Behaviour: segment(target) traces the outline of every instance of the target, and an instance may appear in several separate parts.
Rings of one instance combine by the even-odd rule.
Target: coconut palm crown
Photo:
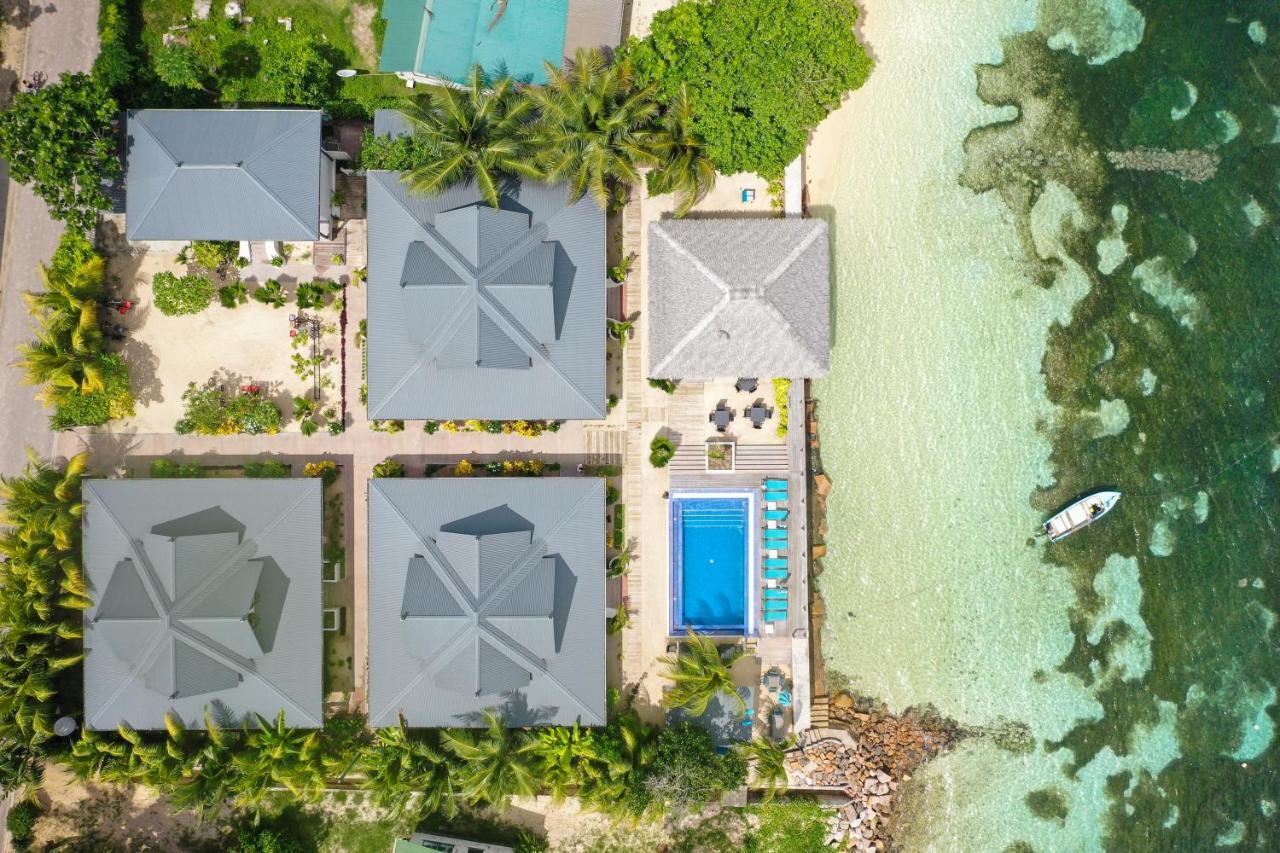
[[[732,665],[745,654],[741,646],[736,646],[724,656],[712,638],[697,634],[689,628],[687,641],[679,655],[660,658],[660,662],[668,668],[664,675],[675,683],[664,696],[663,703],[668,708],[684,708],[696,716],[704,713],[711,700],[721,693],[729,693],[736,697],[741,707],[745,708],[731,673]]]
[[[547,86],[528,89],[527,97],[537,107],[538,119],[529,127],[528,146],[545,181],[568,181],[573,199],[589,193],[603,208],[616,198],[620,188],[640,180],[639,167],[656,164],[651,137],[658,110],[651,88],[637,88],[632,65],[624,60],[610,64],[598,50],[579,49],[568,72],[546,63]]]
[[[472,68],[464,88],[435,87],[403,112],[419,138],[432,153],[431,159],[406,172],[404,179],[412,191],[435,195],[456,184],[473,179],[484,201],[497,208],[504,182],[515,176],[537,176],[525,157],[521,141],[523,128],[533,108],[532,103],[518,95],[509,76],[491,82],[480,67]]]

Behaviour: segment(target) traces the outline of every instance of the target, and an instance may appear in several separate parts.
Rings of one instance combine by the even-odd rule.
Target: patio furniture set
[[[789,577],[788,560],[782,553],[788,548],[788,531],[785,525],[790,512],[786,507],[788,496],[788,483],[786,479],[770,479],[764,480],[763,487],[765,505],[763,533],[762,592],[764,633],[773,634],[775,625],[786,621],[788,609],[788,592],[786,584]]]
[[[757,399],[752,405],[744,408],[743,415],[751,422],[753,429],[762,429],[764,424],[773,414],[772,410],[766,406],[762,400]],[[726,401],[721,401],[709,416],[709,421],[715,425],[717,432],[724,433],[736,416],[735,410],[726,405]],[[735,384],[735,390],[742,393],[754,393],[758,387],[758,378],[739,378]]]

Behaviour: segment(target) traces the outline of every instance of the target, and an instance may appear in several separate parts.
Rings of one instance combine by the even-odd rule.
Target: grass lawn
[[[243,4],[248,15],[256,20],[247,26],[250,33],[259,28],[266,30],[278,28],[277,18],[292,18],[294,32],[304,34],[332,47],[345,58],[345,66],[364,72],[376,71],[383,23],[379,17],[381,0],[249,0]],[[192,10],[192,0],[134,0],[141,3],[143,26],[142,43],[148,55],[153,55],[161,46],[163,34],[172,26],[185,23]],[[349,99],[364,100],[380,96],[404,97],[410,93],[404,83],[393,76],[355,77],[342,83],[342,96]],[[224,0],[214,0],[210,20],[221,13]]]

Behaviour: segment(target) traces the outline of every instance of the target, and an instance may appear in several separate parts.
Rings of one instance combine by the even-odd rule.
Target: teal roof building
[[[282,710],[290,727],[314,728],[322,725],[321,547],[321,482],[317,479],[169,479],[163,480],[87,480],[84,484],[83,551],[85,571],[94,604],[84,615],[84,688],[85,728],[108,731],[123,723],[140,730],[163,729],[168,713],[190,728],[204,728],[206,711],[225,725],[258,713],[271,720]]]
[[[623,0],[384,0],[382,15],[387,23],[379,69],[384,72],[400,72],[408,77],[462,82],[476,63],[493,75],[509,75],[522,82],[546,83],[544,61],[558,67],[580,47],[616,47],[621,36]]]

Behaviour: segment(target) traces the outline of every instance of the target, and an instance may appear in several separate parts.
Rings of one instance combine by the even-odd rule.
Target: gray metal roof
[[[317,240],[320,234],[321,112],[312,110],[253,109],[215,110],[138,110],[128,114],[126,209],[127,236],[133,240]]]
[[[87,729],[113,729],[122,721],[137,729],[162,729],[166,712],[181,718],[188,727],[204,728],[204,709],[224,710],[239,717],[255,712],[272,719],[282,708],[291,727],[319,727],[322,723],[321,589],[321,482],[315,479],[169,479],[165,480],[87,480],[84,484],[83,548],[85,569],[95,606],[85,612],[85,704]]]
[[[815,378],[825,375],[829,366],[830,330],[830,266],[827,224],[820,219],[698,219],[666,220],[650,224],[648,239],[648,303],[649,377],[698,380],[740,376]]]
[[[589,196],[567,205],[567,186],[525,182],[504,193],[498,211],[482,202],[473,184],[455,186],[436,196],[410,194],[398,172],[368,172],[368,408],[371,419],[594,419],[605,415],[605,217]]]
[[[372,726],[395,725],[402,714],[410,726],[480,726],[484,709],[497,709],[511,725],[605,724],[605,584],[604,483],[599,478],[482,479],[375,479],[369,481],[369,721]]]
[[[377,136],[399,137],[411,134],[413,129],[411,123],[401,110],[393,109],[379,109],[374,112],[374,131]]]

